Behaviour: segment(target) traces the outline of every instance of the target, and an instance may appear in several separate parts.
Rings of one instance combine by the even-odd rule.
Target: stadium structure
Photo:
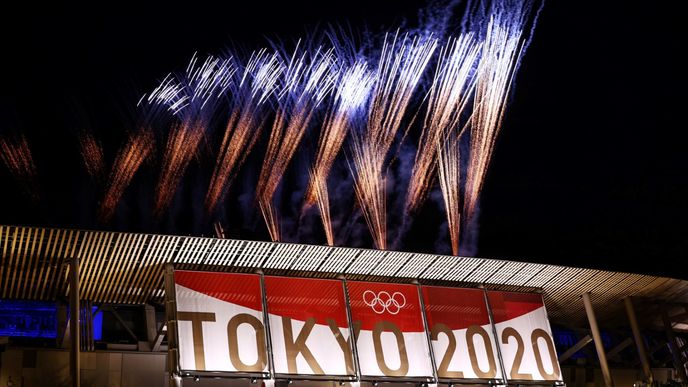
[[[611,386],[686,384],[688,341],[688,281],[648,275],[505,260],[230,239],[13,226],[0,226],[0,337],[1,341],[0,386],[131,386],[277,384],[319,385],[440,384]],[[468,327],[465,340],[452,343],[457,348],[467,343],[468,350],[449,357],[453,333],[463,330],[434,323],[451,313],[478,316],[469,306],[452,308],[452,290],[477,295],[476,308],[489,312],[489,320]],[[544,325],[524,340],[519,327],[500,327],[501,321],[516,321],[508,308],[534,313],[528,302],[543,299]],[[366,331],[366,319],[387,314],[391,322],[401,308],[415,306],[415,314],[422,317],[420,330],[390,327],[381,322]],[[342,296],[340,323],[298,317],[320,298],[333,299]],[[377,360],[367,360],[366,332],[371,332],[375,352],[397,339],[398,357],[376,353],[381,374],[366,369]],[[318,349],[321,331],[328,332],[327,323],[337,341],[323,350],[336,353],[338,341],[343,352],[342,368]],[[223,337],[215,336],[214,324],[222,320],[222,307],[247,309],[236,322],[220,326]],[[216,302],[215,313],[182,311]],[[216,343],[229,341],[229,353],[211,354]],[[242,346],[256,337],[251,354],[242,354]],[[225,370],[212,365],[225,357],[231,361]],[[222,290],[226,283],[236,285],[248,281],[240,290]],[[470,357],[475,377],[469,363],[461,373],[462,356]],[[433,343],[415,351],[416,343]],[[529,314],[527,324],[540,324]],[[417,288],[419,297],[404,291]],[[549,360],[544,360],[547,349],[552,348]],[[256,283],[255,293],[246,289]],[[309,295],[299,298],[312,285]],[[284,365],[279,351],[286,353]]]

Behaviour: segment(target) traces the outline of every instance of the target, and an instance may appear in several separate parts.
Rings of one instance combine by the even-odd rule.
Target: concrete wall
[[[166,353],[89,352],[81,353],[81,385],[85,387],[167,387],[166,358]],[[69,386],[69,352],[59,350],[47,350],[7,349],[2,355],[0,369],[0,387],[8,386],[10,378],[16,387],[24,387]]]

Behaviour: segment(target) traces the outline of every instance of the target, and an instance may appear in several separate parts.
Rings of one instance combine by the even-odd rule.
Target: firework
[[[155,198],[155,213],[159,215],[169,206],[187,167],[195,155],[207,128],[214,113],[214,109],[219,99],[230,85],[236,69],[231,58],[224,60],[210,56],[199,66],[196,54],[194,55],[184,74],[175,80],[173,76],[169,76],[145,99],[154,106],[167,106],[169,111],[174,115],[180,118],[181,123],[172,125],[167,140],[162,162],[162,167]]]
[[[265,110],[263,106],[264,102],[274,93],[276,85],[283,70],[283,66],[276,55],[268,55],[264,49],[253,54],[248,62],[238,88],[234,92],[240,97],[233,107],[228,121],[225,127],[225,131],[206,196],[205,203],[207,211],[211,214],[225,194],[236,172],[252,149],[260,135],[264,122]]]
[[[460,149],[459,145],[460,133],[452,132],[447,140],[443,141],[439,139],[436,143],[436,148],[438,155],[438,171],[439,181],[445,208],[453,256],[459,254],[459,242],[461,223],[461,210],[460,185],[461,179]]]
[[[521,52],[522,20],[519,16],[515,21],[506,15],[498,15],[491,19],[487,27],[485,38],[482,49],[480,62],[478,67],[473,112],[471,120],[470,141],[470,153],[465,188],[464,219],[468,220],[473,216],[491,157],[493,152],[495,141],[501,127],[507,100],[516,65]]]
[[[108,183],[99,211],[99,218],[104,222],[108,222],[114,213],[115,209],[125,190],[129,185],[135,174],[139,169],[145,160],[149,157],[153,150],[154,145],[153,136],[151,132],[147,130],[142,130],[137,133],[130,136],[115,159]]]
[[[38,195],[36,187],[34,186],[37,174],[31,151],[25,136],[20,135],[13,139],[5,137],[0,137],[0,157],[17,181],[21,182],[25,185],[25,189],[33,199],[37,199]]]
[[[375,246],[379,249],[386,249],[386,218],[385,161],[396,136],[417,85],[437,46],[437,40],[433,38],[425,39],[404,37],[399,43],[396,35],[390,41],[386,38],[382,48],[376,75],[377,81],[368,115],[367,131],[357,134],[352,150],[353,156],[352,173],[355,177],[354,186],[358,202],[374,241]]]
[[[85,167],[92,179],[99,180],[103,179],[105,172],[105,165],[103,151],[101,143],[95,137],[91,131],[84,131],[79,137],[80,148]]]
[[[338,81],[334,103],[326,117],[319,136],[318,147],[314,163],[310,174],[309,187],[306,194],[305,205],[310,206],[317,202],[328,245],[334,245],[334,235],[330,218],[330,209],[327,179],[330,171],[346,137],[349,126],[367,101],[374,79],[373,75],[369,72],[365,62],[360,62],[347,69]]]
[[[281,104],[276,113],[269,138],[266,152],[258,182],[256,196],[273,241],[277,241],[281,239],[278,216],[272,204],[272,199],[286,169],[309,125],[317,108],[330,91],[336,79],[336,74],[333,70],[334,64],[334,58],[331,50],[324,52],[318,49],[306,64],[306,53],[298,56],[298,47],[289,63],[285,72],[285,84],[280,94]]]
[[[480,47],[471,33],[452,39],[442,48],[429,95],[428,104],[412,172],[410,179],[405,205],[405,214],[413,213],[421,206],[432,186],[436,169],[438,144],[453,131],[459,130],[462,113],[466,107],[473,87],[472,71],[478,57]],[[460,182],[456,181],[457,187]]]

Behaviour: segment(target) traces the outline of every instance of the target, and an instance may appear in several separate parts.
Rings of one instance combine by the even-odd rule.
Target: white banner
[[[508,380],[544,380],[551,381],[562,380],[560,369],[549,323],[543,301],[541,296],[537,294],[502,292],[495,292],[489,291],[488,297],[494,318],[495,325]]]
[[[245,372],[259,373],[268,371],[260,287],[260,277],[255,275],[175,271],[175,276],[180,366],[185,371]]]

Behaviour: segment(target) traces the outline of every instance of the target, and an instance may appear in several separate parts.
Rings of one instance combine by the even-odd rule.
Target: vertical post
[[[75,257],[69,260],[70,276],[69,274],[70,284],[70,295],[69,293],[70,304],[70,377],[72,387],[80,387],[80,307],[79,300],[80,296],[79,291],[79,259]]]
[[[338,277],[342,282],[343,290],[345,301],[345,306],[347,317],[347,322],[349,327],[350,345],[353,359],[354,363],[356,383],[360,386],[361,374],[360,365],[360,361],[358,356],[357,341],[356,343],[357,338],[354,333],[355,329],[353,320],[350,308],[350,302],[347,284],[346,279],[343,275]],[[351,386],[354,386],[354,383],[351,383]]]
[[[144,304],[144,318],[146,326],[146,337],[148,345],[148,350],[152,351],[156,341],[158,334],[158,329],[156,319],[155,310],[153,306],[149,304]]]
[[[630,297],[625,297],[624,302],[626,311],[634,339],[643,370],[645,381],[652,386],[653,378],[644,342],[638,326],[637,320],[632,300]]]
[[[434,354],[434,350],[431,338],[430,329],[427,319],[426,312],[425,304],[422,291],[420,284],[416,279],[412,282],[417,286],[422,318],[426,336],[433,375],[433,382],[436,386],[439,382],[439,377],[438,373]]]
[[[583,301],[590,326],[596,350],[600,363],[601,368],[606,387],[613,387],[614,385],[609,368],[604,348],[599,329],[593,307],[590,298],[590,293],[586,292],[582,296]]]
[[[256,272],[260,277],[261,296],[263,313],[264,325],[264,330],[266,338],[266,341],[269,371],[269,378],[274,384],[275,376],[275,370],[272,346],[272,340],[270,328],[269,314],[267,297],[265,289],[265,285],[264,274],[261,269],[257,269]]]
[[[507,376],[505,364],[501,350],[501,345],[497,331],[493,313],[491,305],[489,301],[488,292],[482,284],[480,287],[483,291],[490,324],[493,335],[495,341],[495,347],[497,351],[497,355],[502,376],[502,380],[500,384],[507,386],[509,385],[509,381]]]
[[[175,387],[181,384],[179,365],[178,340],[178,335],[176,313],[176,297],[174,275],[174,267],[172,263],[166,263],[164,267],[165,313],[167,324],[168,356],[169,382],[169,387]]]
[[[677,344],[675,334],[673,330],[671,321],[668,314],[666,306],[662,306],[661,311],[662,319],[666,334],[675,369],[678,377],[681,382],[686,382],[688,379],[686,375],[686,371],[683,364],[681,352]]]

